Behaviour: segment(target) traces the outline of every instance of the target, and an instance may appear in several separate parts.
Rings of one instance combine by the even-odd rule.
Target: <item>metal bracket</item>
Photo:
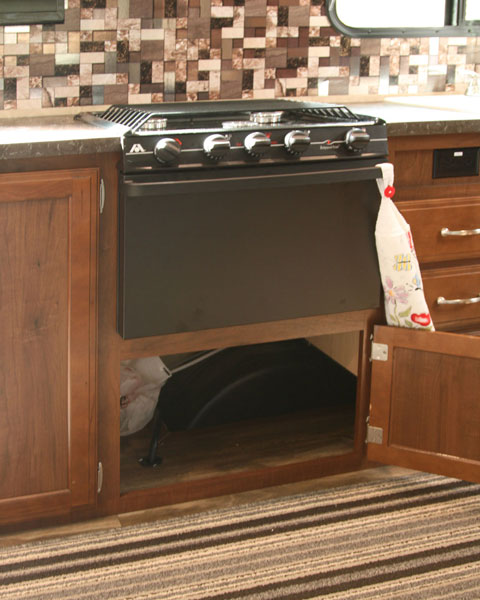
[[[103,484],[103,466],[101,462],[99,460],[97,468],[97,493],[100,494]]]
[[[372,443],[381,445],[383,442],[383,428],[379,427],[372,426],[368,424],[367,427],[367,432],[366,443]]]
[[[99,206],[100,214],[102,214],[104,209],[105,203],[105,184],[103,178],[100,179],[99,190]]]
[[[370,360],[388,361],[388,345],[380,343],[372,342],[371,355]]]

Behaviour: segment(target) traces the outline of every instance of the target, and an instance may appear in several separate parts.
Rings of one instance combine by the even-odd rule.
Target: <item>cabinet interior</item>
[[[162,462],[154,467],[141,465],[138,460],[148,455],[154,424],[153,418],[141,431],[120,437],[120,494],[142,490],[258,470],[267,469],[352,453],[354,448],[357,386],[361,331],[324,335],[297,340],[311,351],[306,362],[319,360],[319,370],[324,370],[312,387],[305,380],[311,371],[297,363],[304,358],[296,356],[295,368],[285,367],[293,373],[286,376],[284,368],[285,385],[298,389],[298,394],[308,388],[309,401],[303,401],[275,388],[274,378],[280,371],[273,369],[263,382],[255,383],[259,378],[250,373],[253,383],[241,382],[237,396],[224,393],[225,399],[218,402],[235,402],[243,392],[254,394],[259,405],[263,400],[268,407],[257,411],[253,408],[248,418],[244,418],[241,408],[233,410],[233,414],[207,419],[207,423],[168,431],[168,427],[164,426],[157,452]],[[187,355],[161,356],[165,365],[172,370],[187,359]],[[258,345],[239,347],[240,357],[249,357]],[[275,402],[275,394],[282,394],[284,407],[279,412]],[[267,370],[260,357],[256,356],[256,373]],[[216,367],[205,362],[203,373]],[[283,347],[284,341],[267,345]],[[163,387],[159,395],[168,394],[167,388]],[[190,403],[195,394],[187,393]],[[174,384],[175,372],[168,383]],[[174,393],[176,399],[184,397]]]

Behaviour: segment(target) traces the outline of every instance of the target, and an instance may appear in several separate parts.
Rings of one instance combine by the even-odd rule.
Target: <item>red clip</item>
[[[394,196],[395,192],[395,188],[392,186],[387,186],[384,191],[384,195],[388,198],[392,198]]]

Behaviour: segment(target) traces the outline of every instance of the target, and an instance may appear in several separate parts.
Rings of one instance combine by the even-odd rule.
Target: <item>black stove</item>
[[[386,124],[377,118],[356,114],[344,106],[282,99],[188,102],[113,107],[86,120],[113,129],[122,136],[123,158],[119,174],[118,221],[118,331],[124,339],[140,338],[362,310],[379,306],[380,284],[374,238],[375,221],[380,200],[375,180],[382,175],[378,165],[387,158]]]
[[[314,161],[335,161],[346,159],[384,158],[387,153],[386,125],[378,118],[356,114],[346,107],[331,104],[280,99],[276,100],[237,100],[169,103],[131,106],[127,105],[113,106],[101,113],[80,117],[100,125],[119,127],[122,135],[124,173],[151,173],[189,168],[228,167],[309,162]]]

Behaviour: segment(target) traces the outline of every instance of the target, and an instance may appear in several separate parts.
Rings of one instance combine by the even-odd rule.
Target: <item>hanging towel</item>
[[[393,183],[394,179],[393,165],[389,163],[378,164],[382,171],[383,177],[376,180],[381,196],[381,202],[377,219],[375,233],[377,253],[382,283],[384,291],[385,309],[387,324],[400,327],[419,328],[433,331],[434,327],[424,294],[420,270],[409,225],[399,211],[391,199],[394,193]]]
[[[157,403],[160,390],[171,374],[159,357],[149,357],[122,361],[120,365],[120,436],[132,434],[146,426],[153,416]]]

